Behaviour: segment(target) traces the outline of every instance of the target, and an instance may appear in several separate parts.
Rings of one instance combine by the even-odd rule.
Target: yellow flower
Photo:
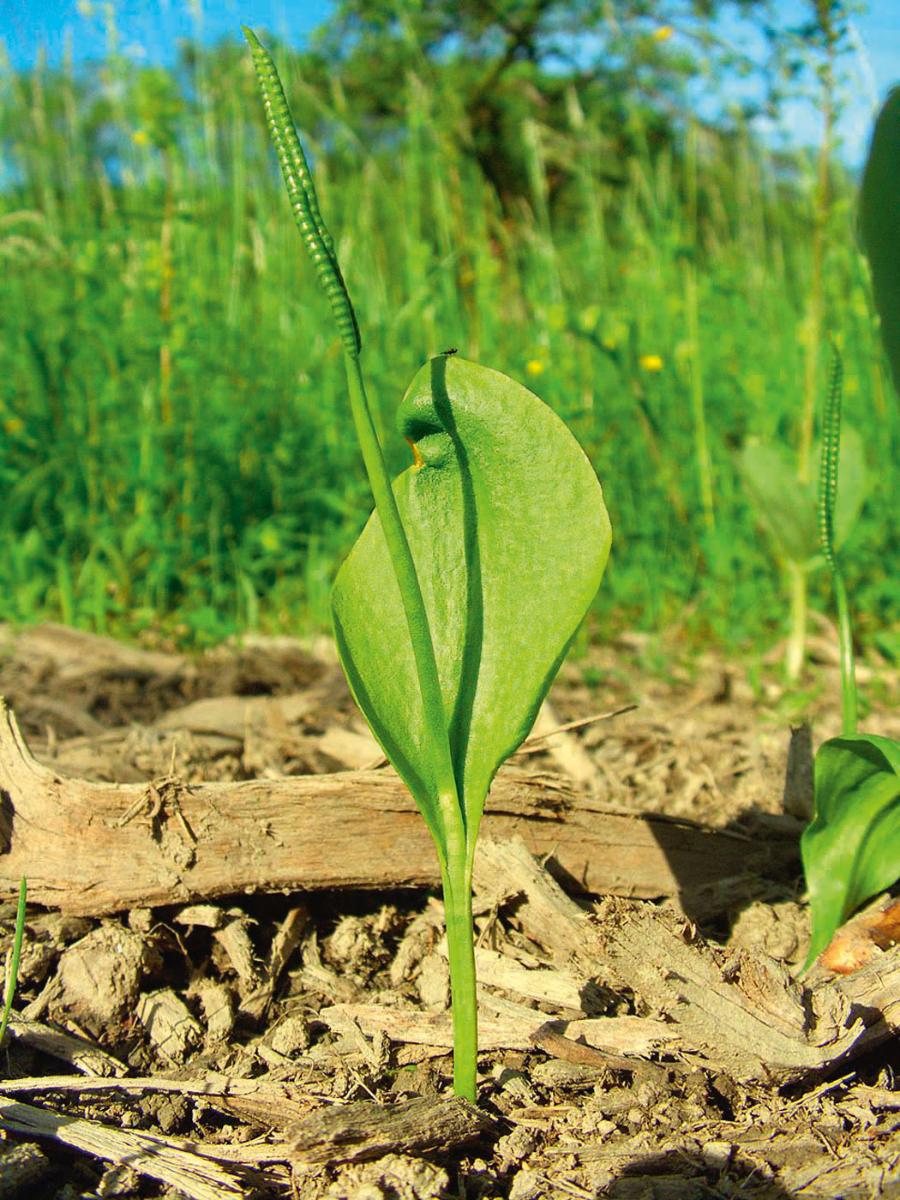
[[[138,129],[132,133],[131,137],[134,144],[141,147],[146,146],[150,144],[150,138],[148,133],[142,129]]]
[[[526,371],[529,375],[536,376],[540,375],[545,369],[545,364],[539,359],[530,359],[526,364]]]
[[[672,26],[668,25],[664,25],[655,29],[652,34],[653,41],[662,42],[668,41],[673,36],[674,30]]]
[[[663,359],[658,354],[645,354],[640,356],[639,360],[639,364],[642,369],[649,372],[660,372],[663,368]]]

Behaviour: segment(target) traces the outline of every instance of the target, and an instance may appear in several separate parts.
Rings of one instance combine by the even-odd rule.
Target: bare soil
[[[223,894],[186,860],[172,867],[172,903],[115,905],[99,886],[67,904],[62,874],[57,904],[30,904],[11,1033],[0,1054],[0,1199],[280,1196],[397,1200],[449,1198],[680,1200],[900,1196],[899,948],[874,946],[863,970],[840,979],[818,966],[801,985],[794,981],[809,937],[796,842],[811,805],[810,749],[839,726],[836,644],[823,629],[801,698],[783,693],[774,662],[754,676],[716,656],[680,661],[679,648],[635,636],[566,664],[530,741],[498,781],[499,794],[531,796],[520,812],[507,798],[484,822],[485,851],[476,890],[482,1029],[478,1109],[450,1101],[449,988],[438,890],[384,885],[402,875],[373,861],[370,885],[336,861],[328,887],[299,875],[293,886]],[[121,785],[121,820],[102,820],[111,880],[143,879],[142,841],[159,843],[172,827],[187,843],[206,836],[186,802],[195,786],[256,780],[314,805],[309,776],[339,778],[346,790],[391,776],[346,690],[330,643],[256,638],[193,659],[164,649],[135,649],[54,626],[17,633],[0,630],[0,687],[59,807],[85,782]],[[880,661],[861,669],[861,689],[872,703],[862,727],[898,737],[897,673]],[[623,849],[590,842],[591,825],[626,819],[661,845],[641,861],[641,888],[632,885]],[[13,794],[0,794],[6,860],[35,839]],[[10,872],[0,913],[3,951],[10,946],[16,910]],[[693,838],[708,860],[702,889],[683,847]],[[581,869],[570,833],[576,816],[586,849]],[[660,816],[679,834],[677,854],[658,832]],[[790,731],[802,708],[813,721],[813,736]],[[258,836],[263,871],[277,821]],[[354,837],[381,855],[374,824]],[[238,878],[231,854],[223,852],[222,879]],[[37,887],[52,884],[32,861]],[[83,843],[99,835],[85,817]],[[228,827],[227,805],[214,818]]]

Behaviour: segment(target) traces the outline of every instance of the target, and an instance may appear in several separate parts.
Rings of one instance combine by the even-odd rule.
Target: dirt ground
[[[614,1198],[618,1200],[900,1196],[900,1056],[895,1035],[900,1003],[880,1014],[817,967],[802,987],[794,983],[809,934],[796,842],[812,801],[808,739],[790,730],[803,708],[812,720],[812,746],[839,730],[837,647],[826,630],[812,640],[812,661],[802,697],[784,694],[774,660],[752,674],[715,656],[689,659],[636,635],[567,663],[507,783],[577,798],[587,837],[598,822],[667,818],[680,837],[709,848],[707,870],[716,877],[719,847],[746,847],[746,871],[694,895],[650,858],[639,889],[607,864],[613,895],[593,895],[554,856],[549,814],[530,810],[517,820],[526,842],[548,846],[531,884],[503,884],[503,867],[485,869],[476,889],[483,1031],[478,1110],[436,1101],[449,1095],[448,984],[439,894],[434,888],[389,886],[403,875],[373,864],[373,886],[305,886],[185,895],[181,870],[169,904],[78,905],[30,903],[11,1034],[0,1053],[0,1199],[277,1196],[363,1200]],[[168,787],[255,780],[274,787],[303,776],[388,777],[377,747],[351,702],[329,643],[255,638],[192,659],[158,647],[140,650],[50,626],[17,633],[0,629],[0,690],[62,805],[65,779],[122,784],[123,820],[157,840]],[[897,671],[878,661],[860,668],[865,730],[900,737]],[[13,878],[6,875],[0,917],[3,951],[10,946],[15,914]],[[17,846],[17,804],[0,788],[6,852]],[[140,879],[142,858],[120,861],[112,849],[110,876]],[[723,1002],[698,1023],[704,986]],[[849,1050],[846,1029],[859,1017],[869,1032]],[[882,982],[900,949],[876,950]],[[694,955],[698,970],[665,964],[668,953]],[[740,1032],[745,1019],[759,1027],[763,1050]],[[500,827],[489,802],[485,840]],[[170,807],[193,839],[193,817]],[[829,1004],[830,1038],[816,1040]],[[538,918],[538,893],[556,909]]]

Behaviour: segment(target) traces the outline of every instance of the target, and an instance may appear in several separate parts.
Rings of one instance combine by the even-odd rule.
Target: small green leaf
[[[870,480],[866,465],[863,438],[854,427],[844,424],[841,432],[839,457],[840,465],[840,483],[835,500],[834,515],[834,534],[835,548],[839,549],[848,539],[857,521],[869,490]],[[821,451],[820,444],[814,447],[814,462],[817,467]]]
[[[587,457],[562,421],[536,396],[506,376],[460,358],[440,356],[427,363],[414,379],[398,411],[399,427],[423,459],[395,479],[394,490],[413,553],[431,627],[455,775],[470,845],[494,771],[525,738],[566,650],[598,588],[610,549],[611,533],[599,483]],[[419,690],[400,597],[377,514],[373,515],[337,576],[332,597],[337,644],[353,693],[385,751],[414,794],[433,831],[440,823]]]
[[[746,490],[761,523],[769,534],[779,557],[785,561],[802,564],[813,558],[818,550],[818,542],[815,491],[813,485],[799,483],[796,469],[775,446],[758,443],[749,443],[740,451],[739,466]]]
[[[874,734],[832,738],[821,745],[815,757],[815,817],[801,837],[801,850],[812,915],[812,936],[806,968],[827,946],[838,927],[861,903],[900,879],[900,743]]]
[[[860,234],[871,266],[875,302],[881,319],[881,332],[896,387],[900,392],[900,214],[897,209],[900,192],[900,87],[894,87],[877,118],[861,187],[859,215]]]
[[[770,536],[781,560],[810,568],[820,551],[818,528],[816,479],[820,451],[818,443],[813,449],[809,483],[803,484],[798,481],[796,468],[779,449],[771,445],[748,441],[741,451],[738,464],[747,494],[761,523]],[[869,483],[862,438],[854,428],[844,425],[841,434],[840,459],[840,486],[836,500],[834,518],[835,544],[838,548],[847,540],[857,520],[868,490]]]

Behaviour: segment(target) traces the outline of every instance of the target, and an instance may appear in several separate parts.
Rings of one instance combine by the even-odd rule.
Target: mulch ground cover
[[[673,1200],[900,1196],[900,1100],[896,1030],[900,1022],[900,924],[889,896],[843,936],[830,961],[797,982],[809,934],[797,841],[811,808],[810,733],[790,728],[793,710],[772,662],[754,679],[716,655],[680,661],[676,645],[657,647],[665,672],[645,668],[651,647],[637,634],[566,664],[529,741],[500,774],[485,818],[476,893],[481,1029],[478,1110],[450,1097],[449,983],[435,864],[423,825],[352,704],[329,641],[254,638],[195,657],[50,627],[0,634],[0,816],[3,950],[11,943],[19,875],[28,874],[30,902],[11,1033],[0,1053],[0,1198],[175,1197],[291,1196],[391,1200],[454,1198]],[[801,700],[813,723],[813,744],[839,731],[837,646],[825,632],[812,642],[811,686]],[[898,737],[897,672],[879,661],[862,669],[861,689],[873,704],[862,728]]]

